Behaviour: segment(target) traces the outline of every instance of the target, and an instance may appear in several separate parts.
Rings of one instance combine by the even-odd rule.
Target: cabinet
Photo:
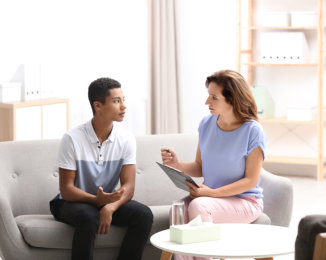
[[[69,129],[69,99],[62,99],[54,98],[52,99],[44,99],[22,102],[0,103],[0,141],[26,140],[49,139],[61,138],[64,133]]]
[[[257,13],[260,11],[257,5],[263,2],[271,3],[276,1],[238,0],[237,43],[237,70],[246,76],[250,86],[255,86],[259,74],[263,71],[264,75],[271,75],[276,78],[283,77],[275,73],[275,68],[282,68],[283,72],[291,70],[289,73],[303,74],[306,69],[315,74],[314,79],[317,79],[313,86],[307,86],[306,91],[316,91],[314,103],[316,107],[317,115],[313,120],[306,121],[294,120],[287,120],[285,116],[259,120],[263,125],[274,124],[290,126],[289,129],[294,125],[314,127],[317,136],[316,155],[311,157],[305,156],[304,157],[287,155],[287,156],[282,155],[278,156],[267,154],[265,162],[281,163],[286,164],[309,165],[316,166],[317,172],[317,180],[322,181],[325,169],[323,163],[323,78],[323,0],[305,1],[305,4],[310,6],[312,11],[316,12],[317,21],[315,25],[307,24],[307,26],[291,26],[290,24],[284,25],[268,26],[264,25],[259,21]],[[258,35],[267,32],[281,33],[296,32],[303,33],[311,37],[315,37],[315,41],[309,47],[314,51],[309,53],[310,57],[309,61],[291,62],[264,62],[259,56],[259,52],[263,45],[258,45],[259,39]],[[304,96],[306,92],[302,92],[294,88],[288,98],[290,103],[291,99],[299,95]],[[292,6],[294,10],[298,10],[297,2],[292,2]],[[279,5],[283,5],[285,1],[277,0]],[[278,88],[277,84],[274,84],[273,88]],[[277,40],[271,43],[277,45]],[[279,94],[278,98],[283,98]],[[268,81],[264,84],[268,85]]]

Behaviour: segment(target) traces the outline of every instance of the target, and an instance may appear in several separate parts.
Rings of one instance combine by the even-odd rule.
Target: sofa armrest
[[[272,225],[284,226],[288,226],[290,222],[292,216],[293,200],[293,186],[291,180],[285,177],[278,176],[270,173],[262,168],[261,177],[261,187],[263,188],[264,202],[264,212],[270,217]]]
[[[0,187],[0,250],[5,259],[18,259],[20,257],[24,258],[24,254],[27,254],[28,248],[22,236],[14,218],[12,210],[10,205],[9,200],[5,192],[5,190]]]
[[[326,233],[321,233],[316,236],[314,252],[313,256],[313,260],[322,260],[326,259]]]

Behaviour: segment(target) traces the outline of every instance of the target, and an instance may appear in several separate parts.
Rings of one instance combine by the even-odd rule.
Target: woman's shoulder
[[[252,129],[263,130],[263,128],[261,124],[257,121],[253,119],[249,120],[251,121],[247,121],[244,123],[247,128]]]
[[[253,120],[248,121],[244,123],[245,127],[243,128],[247,129],[247,130],[251,136],[261,135],[263,136],[265,135],[264,130],[261,124],[257,121],[252,119]]]
[[[211,115],[208,115],[203,118],[202,117],[201,124],[206,124],[212,121],[216,122],[216,121],[218,117],[218,115],[214,115],[210,114]]]

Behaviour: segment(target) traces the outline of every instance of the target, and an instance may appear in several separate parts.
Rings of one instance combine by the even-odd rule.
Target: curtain
[[[149,134],[158,134],[177,133],[181,132],[181,106],[180,102],[181,98],[178,80],[178,66],[177,33],[176,10],[176,0],[148,0],[149,4],[149,60],[149,85],[148,130]]]

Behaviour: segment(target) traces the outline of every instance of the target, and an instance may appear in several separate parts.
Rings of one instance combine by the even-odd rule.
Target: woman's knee
[[[205,200],[204,198],[194,198],[189,204],[188,208],[189,220],[191,220],[198,216],[199,215],[201,216],[202,220],[207,221],[211,221],[211,214],[209,209],[206,205]]]

